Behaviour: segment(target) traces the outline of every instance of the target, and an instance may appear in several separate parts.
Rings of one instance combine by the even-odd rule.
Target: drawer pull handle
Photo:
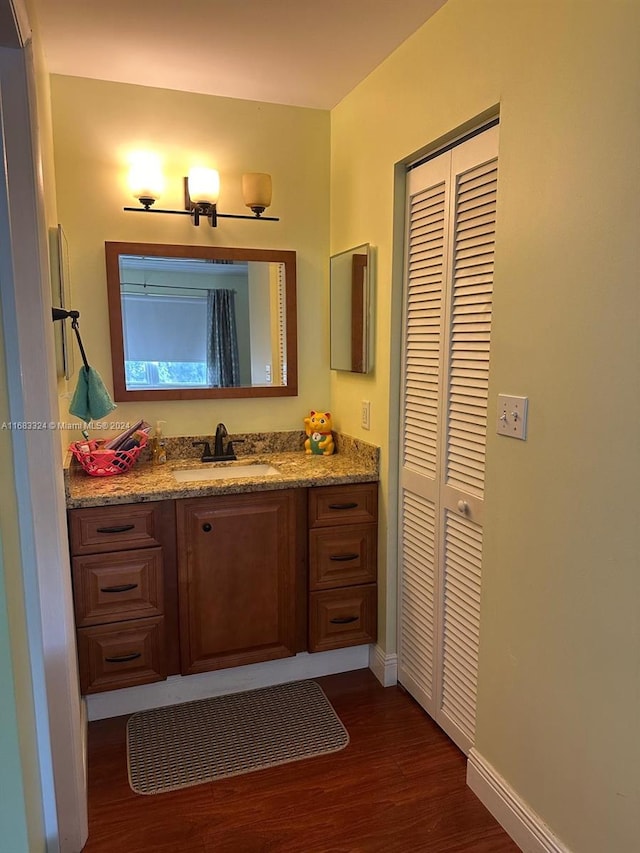
[[[332,561],[351,561],[357,559],[358,555],[356,552],[351,554],[346,554],[332,555],[328,558]]]
[[[97,528],[97,533],[106,533],[108,534],[125,532],[134,529],[135,525],[133,524],[127,524],[123,525],[120,525],[108,527],[101,527]]]
[[[99,590],[104,593],[117,593],[129,591],[137,588],[138,584],[129,583],[102,588]]]
[[[346,503],[330,504],[328,505],[330,510],[344,510],[353,509],[358,507],[358,502],[344,502]]]
[[[131,653],[131,654],[119,656],[111,657],[105,657],[105,662],[114,663],[119,663],[131,661],[141,657],[141,653]]]
[[[338,617],[328,620],[333,624],[347,624],[358,620],[358,616],[347,616],[345,617]]]
[[[207,523],[202,524],[202,530],[206,533],[211,532],[212,528],[211,524],[207,522]]]

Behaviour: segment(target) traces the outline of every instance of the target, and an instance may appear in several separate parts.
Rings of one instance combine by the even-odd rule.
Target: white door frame
[[[37,738],[47,850],[56,853],[79,853],[87,838],[87,812],[83,704],[79,692],[60,442],[57,429],[12,429],[14,483],[19,519],[20,545],[31,674],[36,716]],[[31,45],[20,48],[0,48],[0,124],[4,153],[0,169],[0,243],[3,247],[0,286],[9,403],[11,420],[22,424],[57,423],[59,418],[43,189],[39,179],[41,162],[35,107],[35,87]],[[18,36],[24,43],[25,13],[21,3],[20,8]],[[13,11],[13,0],[1,0],[4,13]]]

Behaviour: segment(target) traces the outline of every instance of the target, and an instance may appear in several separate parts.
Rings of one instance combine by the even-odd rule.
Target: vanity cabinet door
[[[296,527],[299,496],[294,489],[177,500],[178,563],[181,654],[183,675],[292,656],[296,653],[296,579],[299,556]]]

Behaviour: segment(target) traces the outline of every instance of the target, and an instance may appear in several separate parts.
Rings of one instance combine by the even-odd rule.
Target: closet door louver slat
[[[449,428],[447,438],[447,462],[446,479],[458,488],[467,488],[470,493],[482,499],[484,492],[484,481],[492,291],[497,175],[497,162],[493,160],[459,176],[456,195],[457,213],[462,205],[466,216],[464,229],[460,217],[456,214],[452,270],[452,312],[449,378]],[[466,227],[478,215],[492,215],[491,242],[482,244],[481,254],[470,253]],[[468,285],[469,275],[473,277],[480,273],[492,276],[479,284]],[[465,429],[466,415],[470,415],[470,423],[481,428],[468,434]],[[475,361],[474,367],[461,373],[458,365]],[[477,462],[472,466],[461,462],[461,458],[470,458]],[[487,187],[493,188],[487,195]]]
[[[404,464],[431,478],[435,478],[437,459],[437,436],[436,432],[438,400],[440,393],[440,364],[445,211],[446,198],[443,184],[438,184],[413,196],[410,203],[410,230],[408,246],[408,276],[406,306],[405,379],[404,412]],[[425,259],[428,253],[431,273],[427,285],[423,276]],[[432,353],[434,358],[425,358],[424,353]],[[416,372],[421,380],[415,381]],[[427,254],[424,246],[430,247]]]
[[[443,682],[441,709],[472,743],[475,732],[475,710],[479,632],[480,600],[480,572],[482,543],[481,528],[465,518],[447,511],[445,523],[444,559]],[[467,570],[469,564],[476,566],[478,570],[474,575]]]
[[[433,713],[433,662],[435,626],[434,621],[434,587],[436,516],[433,503],[404,489],[402,497],[403,580],[400,597],[399,619],[400,631],[399,641],[403,664],[403,681],[425,708]]]

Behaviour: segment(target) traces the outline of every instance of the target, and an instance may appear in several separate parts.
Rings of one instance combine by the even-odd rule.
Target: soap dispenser
[[[162,433],[161,425],[167,422],[163,420],[158,420],[156,423],[155,433],[152,440],[152,460],[154,464],[162,464],[166,463],[167,459],[165,443]]]

